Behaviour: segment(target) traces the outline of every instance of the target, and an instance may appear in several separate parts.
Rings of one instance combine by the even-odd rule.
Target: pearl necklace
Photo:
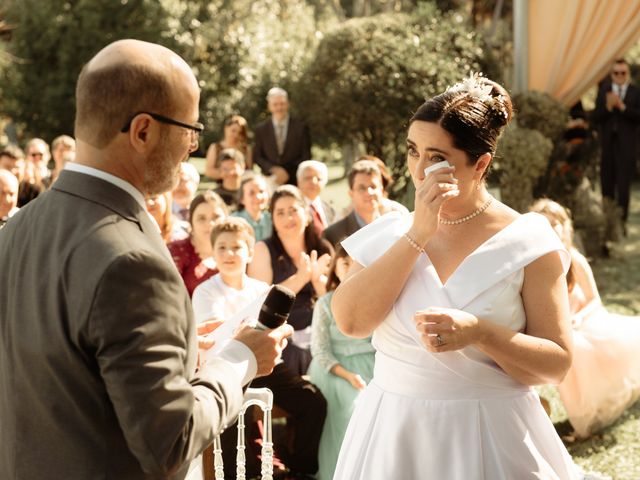
[[[489,198],[483,205],[473,212],[465,216],[458,219],[452,220],[444,219],[439,217],[439,223],[446,225],[458,225],[468,221],[477,216],[483,212],[489,207],[493,200],[493,196],[489,196]]]

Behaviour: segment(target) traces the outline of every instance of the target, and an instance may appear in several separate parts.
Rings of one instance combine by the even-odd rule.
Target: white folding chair
[[[272,423],[273,393],[267,388],[248,388],[245,392],[243,405],[238,416],[238,433],[236,463],[236,480],[246,480],[245,430],[245,414],[248,408],[252,406],[258,406],[263,412],[263,433],[261,453],[261,480],[273,480],[273,455],[272,430]],[[216,480],[224,480],[224,474],[221,443],[219,436],[215,436],[213,445],[214,463],[214,475]]]

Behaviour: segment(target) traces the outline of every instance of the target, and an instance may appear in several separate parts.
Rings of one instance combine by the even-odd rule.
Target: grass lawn
[[[581,466],[587,471],[591,470],[611,476],[615,480],[640,480],[640,401],[628,409],[618,421],[595,436],[583,441],[566,442],[567,447],[577,464]],[[627,315],[638,315],[640,320],[640,184],[635,184],[633,188],[628,237],[613,247],[610,258],[595,260],[592,265],[603,302],[609,311]],[[341,164],[331,164],[329,168],[330,181],[323,193],[323,198],[332,203],[338,211],[348,205],[349,201],[347,184]],[[552,420],[559,434],[564,437],[569,436],[572,430],[557,391],[552,387],[541,387],[541,394],[550,401],[552,409]],[[192,159],[200,171],[204,171],[203,159]]]

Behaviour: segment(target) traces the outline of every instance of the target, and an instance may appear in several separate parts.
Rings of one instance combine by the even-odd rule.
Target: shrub
[[[426,98],[440,92],[478,68],[478,61],[482,53],[474,33],[457,13],[442,15],[431,4],[421,6],[414,14],[386,14],[348,20],[325,34],[318,47],[317,54],[298,83],[298,97],[304,97],[303,112],[310,123],[314,138],[322,144],[361,142],[366,150],[386,160],[396,178],[406,177],[403,145],[409,117]]]
[[[496,169],[499,179],[501,198],[503,202],[519,212],[527,211],[534,198],[533,189],[535,183],[544,172],[547,166],[549,156],[553,147],[552,142],[538,131],[521,127],[514,122],[507,128],[498,145]]]

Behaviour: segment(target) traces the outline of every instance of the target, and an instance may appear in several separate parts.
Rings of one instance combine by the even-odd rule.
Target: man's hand
[[[617,106],[620,101],[620,99],[617,94],[612,91],[608,91],[606,94],[606,108],[608,111],[612,111],[613,109],[617,107]]]
[[[248,326],[244,327],[235,335],[234,339],[243,343],[252,350],[256,358],[257,364],[257,376],[264,376],[271,373],[277,361],[280,359],[282,351],[286,346],[288,341],[285,339],[293,334],[293,328],[287,323],[273,330],[258,330]]]
[[[216,318],[214,319],[208,320],[197,325],[198,348],[202,350],[207,350],[213,346],[215,342],[211,339],[206,336],[207,334],[212,332],[218,328],[225,321],[222,319]]]
[[[271,174],[275,176],[275,179],[278,185],[282,185],[286,183],[289,179],[289,175],[287,171],[282,167],[278,166],[273,166],[270,171]]]

